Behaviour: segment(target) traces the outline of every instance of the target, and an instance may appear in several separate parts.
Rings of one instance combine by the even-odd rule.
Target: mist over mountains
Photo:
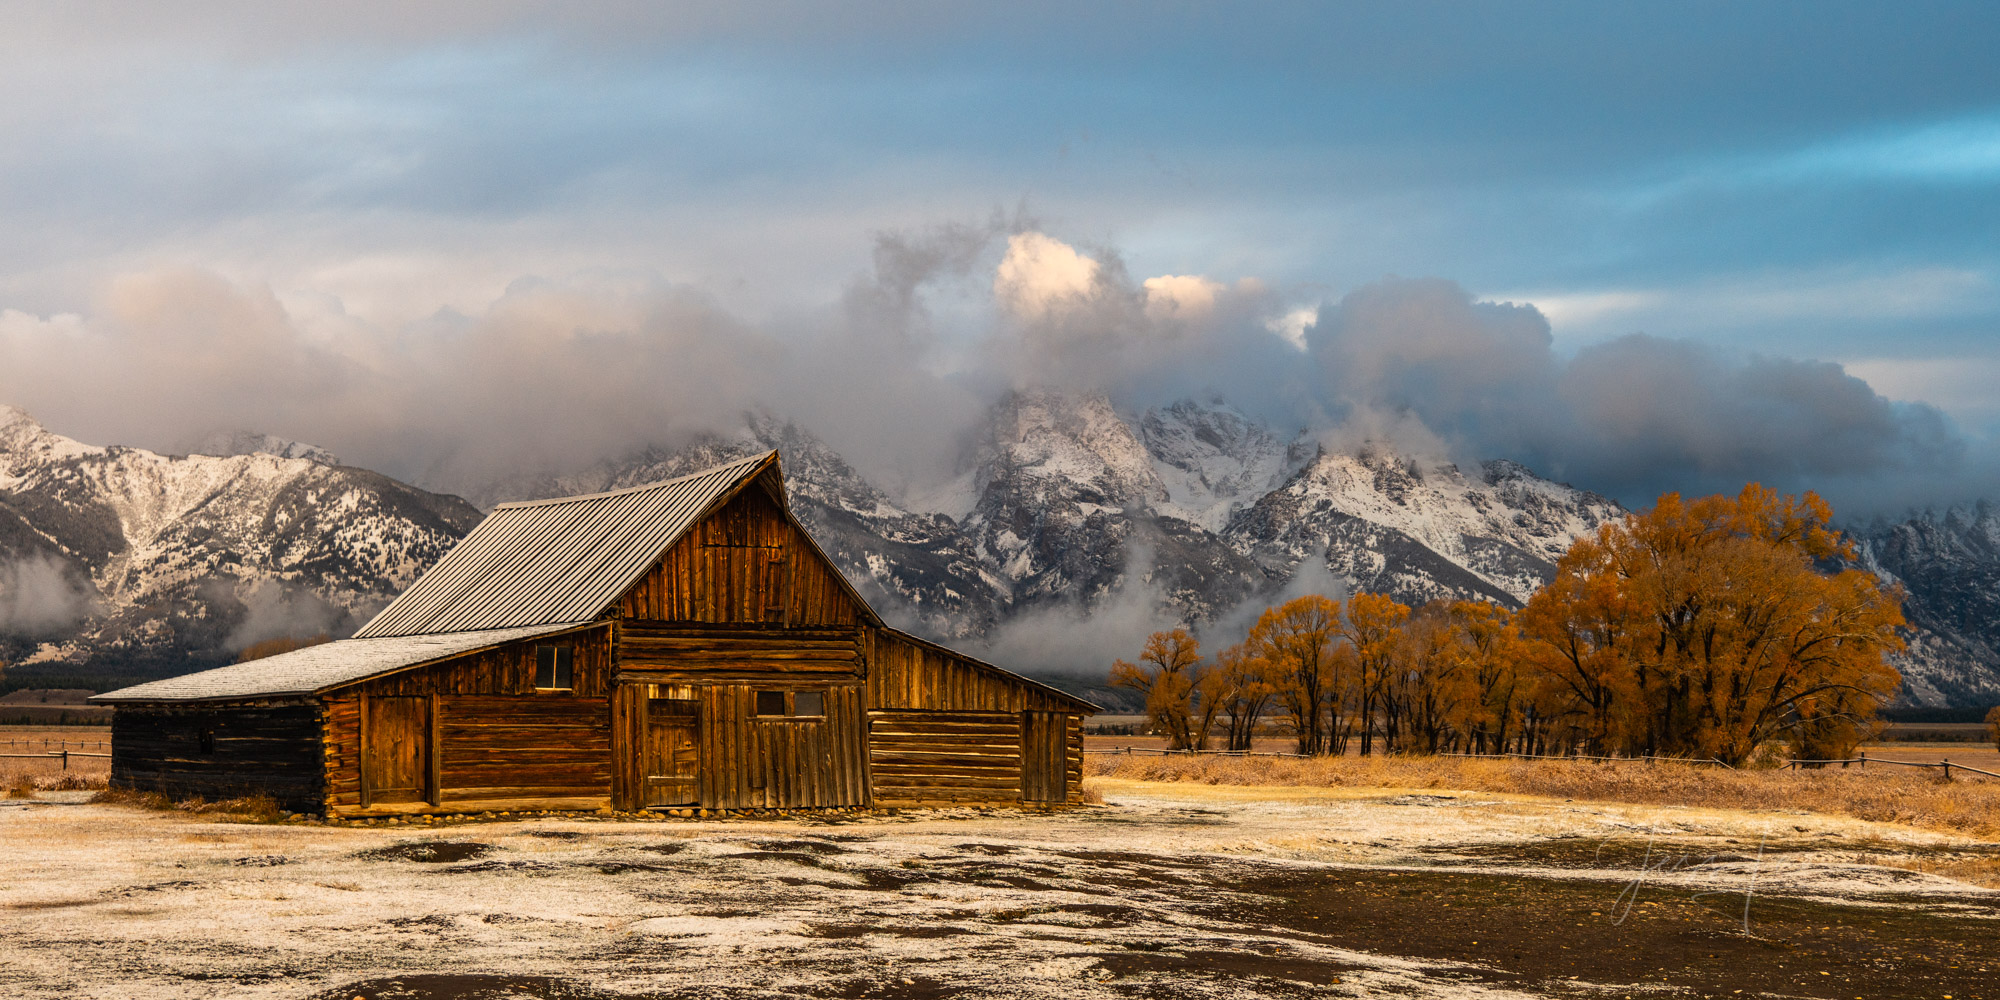
[[[196,270],[136,273],[111,281],[98,312],[43,317],[0,311],[0,398],[25,409],[0,411],[0,656],[13,663],[166,673],[215,663],[256,638],[350,631],[447,548],[494,502],[636,485],[767,448],[782,451],[799,510],[849,577],[900,622],[1033,672],[1093,678],[1161,623],[1195,621],[1224,639],[1267,602],[1300,592],[1369,589],[1412,603],[1435,598],[1525,599],[1575,537],[1666,490],[1734,492],[1751,479],[1785,491],[1820,490],[1859,535],[1869,566],[1907,586],[1918,631],[1908,695],[1930,702],[1995,699],[2000,617],[1994,519],[1978,498],[2000,496],[1991,454],[1931,405],[1890,401],[1833,362],[1729,354],[1688,341],[1632,334],[1559,354],[1548,319],[1532,305],[1484,300],[1444,279],[1384,279],[1315,305],[1252,278],[1130,274],[1115,248],[1066,244],[1019,215],[984,222],[880,235],[869,268],[819,312],[749,320],[697,291],[642,273],[518,279],[479,314],[446,310],[406,326],[375,324],[324,298],[292,299]],[[148,447],[98,447],[47,432],[26,411],[86,439],[135,441]]]
[[[795,508],[846,575],[892,620],[1017,668],[1086,690],[1100,682],[1111,656],[1131,656],[1145,632],[1176,621],[1192,622],[1223,642],[1270,601],[1303,592],[1386,592],[1407,603],[1467,597],[1517,605],[1548,577],[1569,542],[1625,510],[1611,499],[1547,480],[1508,460],[1467,465],[1370,442],[1335,449],[1322,434],[1273,426],[1213,396],[1132,411],[1092,391],[1045,389],[1007,393],[965,443],[961,472],[918,493],[891,494],[802,425],[762,411],[743,414],[735,428],[570,472],[496,481],[470,503],[331,462],[327,451],[250,433],[216,440],[248,454],[178,456],[85,445],[49,432],[20,410],[0,410],[0,654],[19,671],[78,669],[152,676],[208,666],[263,638],[350,632],[439,556],[495,502],[604,490],[659,480],[767,449],[780,450]],[[1866,565],[1908,589],[1916,640],[1904,668],[1910,701],[1973,704],[2000,696],[2000,517],[1984,505],[1858,527]]]

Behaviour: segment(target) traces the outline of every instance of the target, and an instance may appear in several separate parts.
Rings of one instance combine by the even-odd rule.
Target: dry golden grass
[[[104,776],[70,772],[48,772],[16,771],[0,776],[0,785],[6,788],[5,798],[18,799],[32,799],[38,791],[58,791],[100,789],[108,786]]]
[[[1133,780],[1241,785],[1474,790],[1595,801],[1733,809],[1795,809],[2000,839],[2000,779],[1969,778],[1944,782],[1933,772],[1914,769],[1732,770],[1720,767],[1654,762],[1597,763],[1573,761],[1423,757],[1288,758],[1094,755],[1087,758],[1088,775]]]
[[[127,805],[158,811],[173,811],[211,816],[215,818],[252,823],[275,823],[284,815],[280,804],[270,796],[259,794],[210,802],[199,796],[177,800],[156,792],[144,792],[123,788],[108,788],[95,794],[90,801],[96,803]]]

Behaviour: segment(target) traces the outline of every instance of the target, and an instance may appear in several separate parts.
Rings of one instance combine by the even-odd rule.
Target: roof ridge
[[[529,508],[601,499],[616,496],[648,491],[711,475],[731,467],[761,462],[776,454],[775,448],[756,455],[710,467],[670,479],[595,493],[495,504],[494,510]]]

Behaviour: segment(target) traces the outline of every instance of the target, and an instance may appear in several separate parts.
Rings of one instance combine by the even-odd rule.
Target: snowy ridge
[[[81,620],[0,623],[0,661],[39,660],[125,664],[146,671],[224,663],[244,644],[285,635],[344,634],[416,578],[475,523],[479,512],[461,501],[424,492],[371,472],[271,454],[169,456],[137,448],[88,446],[49,432],[16,408],[0,408],[0,566],[14,566],[15,587],[26,588],[19,566],[37,566],[36,588],[62,587]]]
[[[1213,621],[1274,598],[1303,572],[1346,589],[1386,593],[1405,603],[1467,598],[1518,605],[1546,580],[1571,542],[1625,513],[1616,503],[1500,460],[1467,467],[1373,445],[1353,451],[1325,448],[1307,430],[1270,428],[1217,398],[1128,412],[1100,395],[1039,390],[1000,399],[950,485],[929,495],[891,496],[806,429],[768,412],[745,412],[732,431],[637,453],[572,474],[515,477],[480,492],[480,504],[607,491],[666,479],[777,449],[795,512],[866,599],[897,624],[937,639],[978,640],[1051,609],[1063,620],[1110,609],[1154,623]],[[479,519],[472,505],[311,456],[325,452],[260,435],[237,435],[243,455],[174,457],[137,449],[88,445],[48,432],[21,411],[0,405],[0,665],[38,658],[163,672],[222,663],[244,643],[280,635],[345,634],[414,580]],[[1910,700],[1968,705],[2000,701],[2000,511],[1981,503],[1855,530],[1862,565],[1907,590],[1912,649],[1901,661]]]
[[[1854,531],[1860,564],[1906,592],[1904,615],[1913,627],[1909,651],[1898,659],[1910,697],[1921,704],[1979,705],[2000,703],[2000,510],[1988,501],[1933,511],[1918,512],[1899,522],[1882,521]]]

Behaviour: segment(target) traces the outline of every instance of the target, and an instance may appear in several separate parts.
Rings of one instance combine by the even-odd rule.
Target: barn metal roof
[[[417,666],[527,638],[558,633],[589,625],[587,621],[436,635],[363,639],[355,638],[320,644],[257,660],[142,684],[91,697],[93,703],[232,700],[308,695],[404,668]]]
[[[357,639],[511,628],[594,619],[643,576],[672,544],[710,510],[778,459],[774,451],[676,479],[605,493],[501,505],[442,559],[358,632]]]

